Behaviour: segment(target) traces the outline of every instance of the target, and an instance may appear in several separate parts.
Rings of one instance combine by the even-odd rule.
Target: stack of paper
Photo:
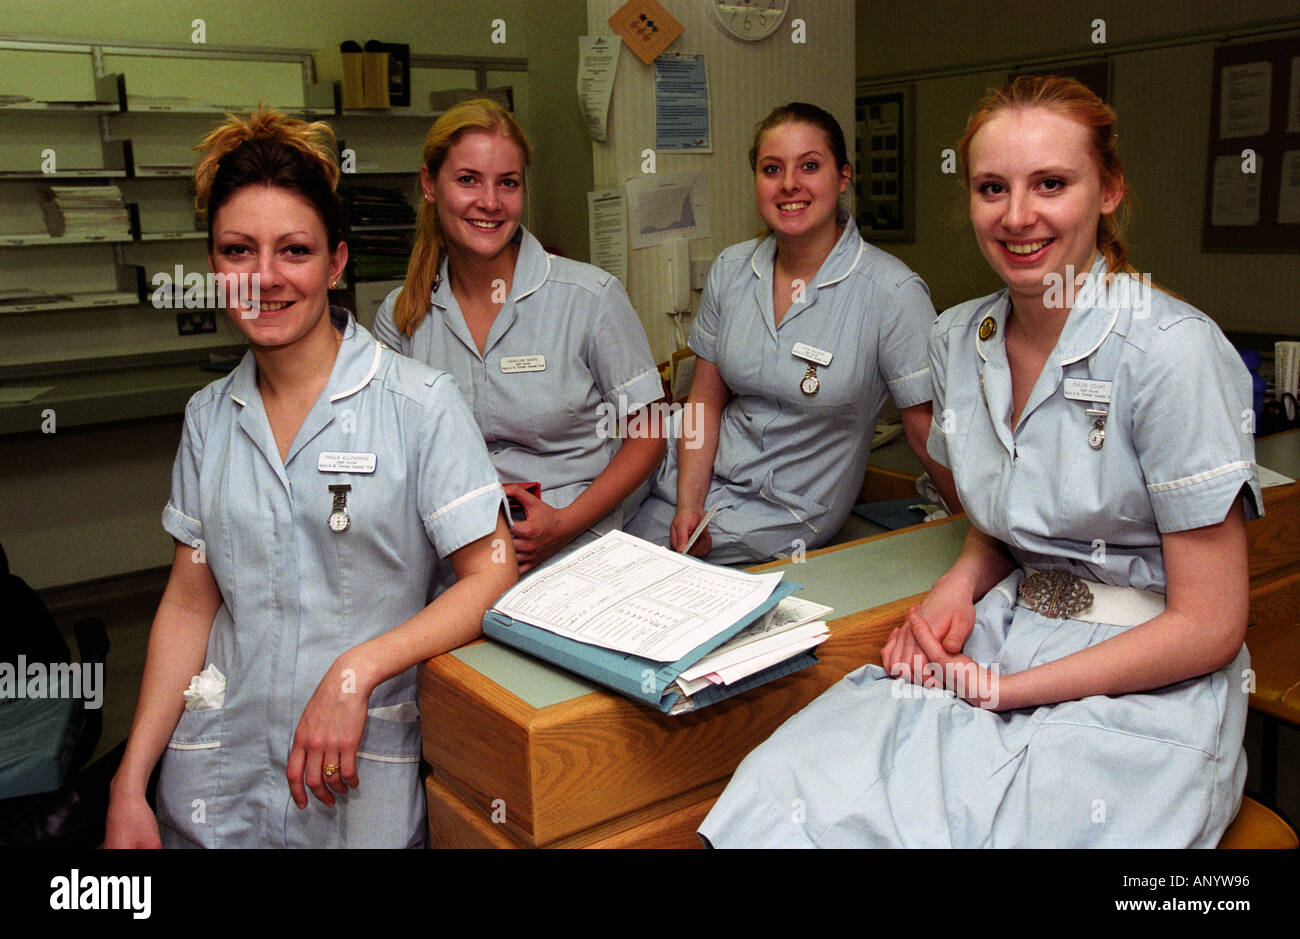
[[[829,637],[829,630],[823,618],[832,611],[831,607],[790,596],[781,601],[778,606],[680,674],[676,681],[677,688],[687,697],[711,685],[732,684],[808,649],[813,648]]]
[[[765,623],[758,622],[800,586],[783,582],[781,572],[756,575],[712,565],[617,531],[531,574],[503,596],[484,618],[484,634],[667,712],[679,713],[709,704],[817,662],[809,649],[825,636],[824,629],[800,630],[809,617],[823,615],[828,608],[804,604]],[[755,631],[698,675],[690,693],[677,681],[683,674],[754,623]]]
[[[48,187],[43,204],[47,227],[51,236],[72,238],[131,237],[129,215],[120,189],[115,185],[87,186],[56,186]]]

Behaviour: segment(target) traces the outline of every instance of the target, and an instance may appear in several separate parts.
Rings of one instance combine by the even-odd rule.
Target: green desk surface
[[[836,618],[926,591],[957,557],[969,523],[962,517],[951,522],[926,526],[830,551],[784,567],[786,578],[805,585],[798,596],[832,606]],[[500,686],[538,709],[600,690],[598,686],[488,639],[449,653]]]
[[[1300,479],[1300,430],[1293,430],[1266,437],[1256,439],[1256,462],[1261,466],[1295,479]]]

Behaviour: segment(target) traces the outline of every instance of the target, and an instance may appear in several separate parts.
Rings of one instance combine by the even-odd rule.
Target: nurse
[[[888,396],[900,409],[908,442],[955,511],[950,475],[927,455],[924,442],[931,422],[929,366],[925,343],[935,314],[924,282],[901,262],[864,242],[838,200],[850,182],[851,170],[841,127],[829,113],[810,104],[794,103],[774,109],[759,126],[749,155],[758,211],[771,234],[727,248],[713,263],[689,339],[698,359],[687,407],[696,432],[683,434],[652,482],[651,492],[628,527],[632,534],[682,550],[708,512],[717,510],[690,552],[717,563],[751,563],[828,543],[847,518],[864,477],[878,413]]]
[[[935,458],[951,467],[972,527],[959,558],[883,647],[882,663],[849,674],[746,758],[700,830],[713,845],[996,847],[1213,847],[1237,812],[1243,786],[1248,573],[1244,524],[1261,506],[1250,425],[1250,381],[1239,357],[1207,315],[1140,280],[1128,262],[1116,219],[1126,193],[1110,108],[1073,79],[1023,76],[979,103],[959,144],[972,224],[982,252],[1007,288],[944,313],[931,339],[935,417],[928,445]]]
[[[514,545],[522,574],[556,553],[623,526],[624,517],[638,505],[645,481],[662,460],[665,448],[658,428],[640,412],[664,394],[641,322],[617,278],[592,266],[549,255],[520,223],[530,149],[522,130],[502,107],[483,99],[454,106],[435,122],[426,138],[420,174],[422,197],[416,242],[404,286],[387,297],[376,315],[375,335],[392,349],[454,375],[468,402],[508,495],[521,504],[524,517],[513,524]],[[523,488],[530,481],[541,484],[540,498]],[[625,425],[630,431],[620,445],[616,431]]]
[[[262,110],[245,119],[232,118],[202,141],[196,203],[208,215],[210,264],[225,286],[228,314],[251,348],[237,368],[190,399],[163,524],[177,542],[171,576],[153,625],[141,690],[127,750],[112,785],[106,842],[110,847],[398,847],[422,845],[426,828],[419,776],[419,725],[414,665],[477,636],[484,611],[516,578],[499,483],[453,380],[383,349],[346,311],[328,306],[328,290],[346,263],[332,134],[326,124],[308,124]],[[434,599],[430,586],[444,564],[455,570],[456,584]],[[162,757],[156,818],[145,800],[145,786]]]

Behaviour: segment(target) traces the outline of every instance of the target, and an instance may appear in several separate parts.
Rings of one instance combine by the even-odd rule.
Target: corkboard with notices
[[[1216,47],[1213,68],[1211,121],[1201,250],[1223,252],[1300,252],[1300,37]]]

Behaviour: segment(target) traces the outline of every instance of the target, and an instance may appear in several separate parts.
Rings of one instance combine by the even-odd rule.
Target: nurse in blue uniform
[[[415,664],[477,636],[484,611],[516,578],[499,482],[452,379],[384,349],[343,310],[329,308],[327,291],[346,263],[330,128],[261,111],[244,120],[233,118],[206,138],[196,181],[199,207],[208,210],[210,263],[226,280],[228,313],[251,347],[237,368],[190,399],[163,524],[177,542],[172,573],[152,629],[140,697],[126,753],[113,783],[106,842],[111,847],[407,847],[424,843],[426,824],[418,771],[420,747]],[[162,757],[156,820],[145,799],[145,783]],[[435,599],[431,586],[449,564],[459,580]]]
[[[931,397],[926,341],[935,314],[924,282],[901,262],[864,242],[838,201],[852,174],[841,129],[831,114],[810,104],[794,103],[776,109],[760,124],[750,154],[758,210],[771,235],[727,248],[713,264],[691,332],[690,346],[697,354],[695,375],[676,446],[652,481],[651,491],[627,531],[681,551],[707,513],[717,509],[691,552],[718,563],[755,562],[826,544],[844,523],[863,482],[878,412],[890,396],[902,413],[907,439],[954,508],[950,475],[925,454]]]
[[[1114,220],[1124,196],[1123,172],[1115,152],[1114,113],[1080,83],[1056,77],[1022,77],[980,103],[959,145],[976,239],[1007,289],[946,311],[931,339],[935,418],[928,445],[935,458],[951,467],[972,527],[958,560],[883,647],[883,668],[871,664],[845,677],[746,758],[700,830],[714,846],[1214,847],[1238,809],[1245,776],[1247,565],[1244,524],[1262,505],[1253,459],[1250,382],[1238,356],[1208,316],[1135,278]]]
[[[663,458],[664,444],[645,407],[662,398],[662,385],[639,319],[618,279],[592,266],[550,255],[520,223],[530,146],[510,114],[488,100],[458,104],[435,122],[426,139],[421,174],[422,198],[417,237],[404,286],[385,299],[374,322],[377,338],[395,350],[452,374],[465,394],[508,494],[521,503],[526,517],[512,525],[521,574],[567,547],[574,547],[623,525],[625,513],[635,509],[647,478]],[[521,486],[529,482],[541,483],[540,499]],[[620,426],[629,430],[619,445]]]

